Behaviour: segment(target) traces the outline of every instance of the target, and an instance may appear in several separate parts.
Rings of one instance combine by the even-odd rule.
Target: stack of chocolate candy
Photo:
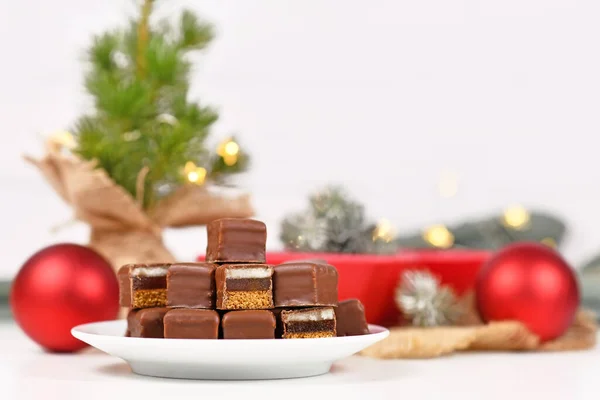
[[[275,266],[265,264],[266,227],[263,222],[247,219],[218,219],[207,225],[208,239],[206,262],[165,264],[132,264],[123,266],[118,272],[120,287],[120,299],[122,307],[129,307],[127,336],[148,338],[231,339],[316,338],[368,334],[368,329],[362,304],[355,299],[338,302],[337,289],[338,277],[336,268],[320,260],[294,261]]]

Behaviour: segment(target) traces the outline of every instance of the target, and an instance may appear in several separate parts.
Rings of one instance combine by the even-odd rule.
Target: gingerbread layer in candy
[[[273,267],[265,264],[225,264],[217,268],[215,275],[216,287],[217,293],[216,308],[222,310],[249,309],[268,309],[273,308],[273,285],[272,281]]]

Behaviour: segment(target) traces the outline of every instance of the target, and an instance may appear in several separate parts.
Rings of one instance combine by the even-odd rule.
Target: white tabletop
[[[269,381],[195,381],[153,378],[134,375],[123,361],[95,350],[69,355],[47,354],[24,336],[16,326],[10,323],[0,323],[0,378],[3,384],[0,388],[0,399],[61,399],[117,399],[148,400],[152,399],[169,400],[186,398],[218,400],[232,398],[243,400],[255,398],[284,400],[288,398],[321,399],[369,399],[386,398],[399,400],[420,399],[511,399],[516,398],[539,399],[598,399],[600,395],[600,349],[567,353],[491,353],[463,354],[432,360],[402,360],[384,361],[355,356],[341,361],[335,365],[329,374],[310,378]]]

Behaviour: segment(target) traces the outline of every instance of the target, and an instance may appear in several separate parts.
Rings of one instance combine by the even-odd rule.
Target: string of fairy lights
[[[376,225],[373,231],[372,238],[373,241],[382,241],[386,243],[391,243],[396,237],[396,231],[394,227],[390,221],[386,219],[381,219]]]
[[[448,249],[454,246],[455,242],[454,234],[450,231],[446,225],[438,223],[429,226],[424,229],[421,234],[423,240],[433,247],[440,249]],[[530,228],[531,217],[530,212],[523,206],[519,204],[515,204],[508,207],[504,210],[501,219],[502,224],[506,227],[518,231],[522,231]],[[438,192],[440,197],[446,199],[456,196],[458,192],[458,174],[454,171],[446,169],[442,171],[438,185]],[[376,226],[373,231],[373,241],[383,241],[387,243],[391,242],[395,239],[397,234],[395,229],[389,220],[381,220]],[[542,243],[552,247],[556,247],[556,241],[552,238],[547,237],[541,240]]]

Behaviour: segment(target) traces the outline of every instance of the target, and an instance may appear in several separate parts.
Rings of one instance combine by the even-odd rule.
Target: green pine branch
[[[218,117],[215,110],[189,100],[191,64],[187,54],[206,48],[213,38],[212,26],[203,22],[191,11],[183,11],[175,25],[163,20],[154,25],[149,23],[154,1],[147,0],[142,4],[139,17],[129,22],[127,28],[107,32],[94,37],[86,56],[90,67],[85,76],[85,88],[94,100],[95,110],[79,118],[72,129],[79,143],[76,152],[85,159],[96,159],[99,166],[136,198],[136,177],[143,167],[149,167],[144,190],[144,207],[150,207],[162,196],[186,181],[181,169],[190,160],[207,170],[207,179],[224,184],[231,174],[244,171],[248,166],[249,159],[247,154],[240,152],[236,163],[229,165],[212,149],[206,149],[205,141]]]

